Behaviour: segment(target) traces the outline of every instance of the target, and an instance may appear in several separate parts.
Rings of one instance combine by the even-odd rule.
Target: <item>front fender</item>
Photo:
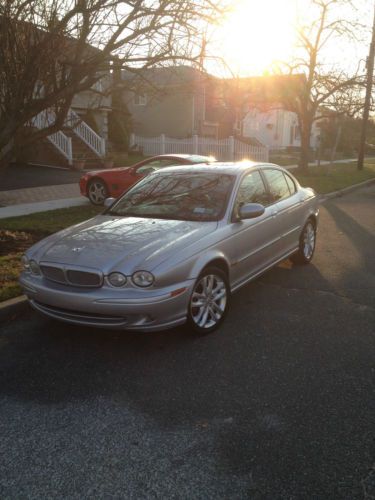
[[[202,270],[206,267],[212,262],[216,260],[222,261],[226,266],[228,270],[228,276],[230,273],[230,264],[227,257],[224,253],[218,250],[213,249],[206,252],[199,256],[199,257],[195,262],[192,268],[191,267],[190,279],[195,279],[201,274]]]
[[[176,263],[170,262],[170,264],[166,266],[164,262],[152,271],[154,273],[157,286],[160,287],[168,286],[174,283],[179,283],[188,280],[196,280],[204,268],[212,262],[219,259],[227,266],[228,270],[230,269],[230,264],[226,256],[219,249],[208,249],[198,254],[196,254],[183,261]]]

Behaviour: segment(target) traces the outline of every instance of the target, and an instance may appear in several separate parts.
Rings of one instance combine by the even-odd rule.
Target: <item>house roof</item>
[[[300,74],[294,75],[270,75],[239,78],[223,79],[223,89],[232,95],[233,99],[237,96],[249,98],[253,103],[272,103],[285,101],[286,98],[291,98],[298,95],[306,81],[305,75]]]
[[[128,70],[122,70],[122,80],[128,83],[130,82],[139,88],[139,85],[150,85],[161,88],[179,86],[190,86],[210,80],[215,79],[213,76],[194,67],[182,65],[183,66],[173,66],[150,68],[132,72]]]

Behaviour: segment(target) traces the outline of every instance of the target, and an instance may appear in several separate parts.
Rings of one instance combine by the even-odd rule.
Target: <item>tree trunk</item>
[[[310,146],[310,138],[312,125],[313,124],[309,123],[304,125],[301,129],[301,148],[300,153],[299,168],[302,172],[307,173],[308,169],[309,158]]]

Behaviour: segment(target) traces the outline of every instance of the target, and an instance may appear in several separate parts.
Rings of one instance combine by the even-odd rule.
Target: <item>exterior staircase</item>
[[[63,131],[65,135],[71,139],[72,147],[72,162],[74,166],[75,161],[85,159],[85,168],[95,169],[98,168],[102,168],[102,158],[99,156],[69,128],[64,128]]]
[[[85,168],[102,168],[102,163],[106,150],[106,146],[105,139],[100,136],[76,114],[73,110],[69,110],[65,122],[63,129],[51,135],[44,141],[44,145],[49,144],[45,149],[45,163],[50,162],[51,152],[52,147],[54,151],[53,157],[60,156],[60,166],[73,166],[75,160],[85,160]],[[54,122],[55,116],[53,111],[45,110],[37,115],[30,123],[37,128],[44,128]],[[55,159],[53,164],[57,165]]]

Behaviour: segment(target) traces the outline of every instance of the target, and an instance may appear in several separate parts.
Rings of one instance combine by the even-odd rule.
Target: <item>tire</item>
[[[207,334],[212,332],[218,328],[225,318],[228,309],[230,296],[230,290],[226,274],[220,269],[216,267],[206,267],[199,276],[196,281],[189,302],[187,318],[187,325],[197,333],[202,334]]]
[[[103,205],[104,201],[108,196],[108,189],[104,181],[98,178],[90,181],[87,188],[87,194],[90,201],[93,205]]]
[[[295,263],[305,265],[310,263],[313,257],[315,249],[316,243],[316,226],[310,218],[306,223],[301,233],[299,243],[299,248],[297,252],[291,256],[291,260]]]

